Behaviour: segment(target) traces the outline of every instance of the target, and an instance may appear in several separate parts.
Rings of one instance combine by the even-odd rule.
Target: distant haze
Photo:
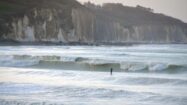
[[[90,1],[96,4],[109,3],[109,2],[112,3],[123,3],[124,5],[131,6],[141,5],[141,6],[153,8],[156,13],[162,13],[167,15],[170,16],[177,18],[187,23],[187,0],[76,0],[82,2],[82,3],[85,2]]]

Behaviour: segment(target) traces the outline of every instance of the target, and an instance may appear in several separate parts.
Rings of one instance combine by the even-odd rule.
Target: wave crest
[[[14,55],[8,56],[10,55],[3,55],[5,56],[0,56],[0,66],[5,67],[25,67],[37,65],[40,65],[40,63],[47,62],[48,66],[49,65],[55,62],[58,62],[59,64],[64,63],[74,63],[83,64],[87,64],[91,66],[105,66],[109,67],[118,66],[117,70],[118,69],[128,71],[133,71],[131,72],[138,71],[142,71],[147,70],[152,72],[159,71],[163,71],[169,69],[177,68],[179,67],[183,67],[186,65],[174,64],[170,64],[158,62],[133,62],[129,61],[125,62],[108,60],[104,59],[88,58],[80,57],[76,57],[70,56],[72,57],[67,56],[63,56],[43,55],[45,56],[39,55]]]

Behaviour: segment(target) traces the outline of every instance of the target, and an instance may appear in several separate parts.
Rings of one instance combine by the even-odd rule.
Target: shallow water
[[[171,105],[186,105],[187,101],[187,45],[141,45],[137,46],[118,47],[108,46],[102,46],[98,47],[90,46],[0,46],[0,105],[75,105],[162,105],[166,104]],[[112,77],[109,73],[111,67],[114,71]]]

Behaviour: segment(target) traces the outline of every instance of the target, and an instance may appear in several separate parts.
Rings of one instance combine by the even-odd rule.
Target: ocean
[[[0,46],[0,105],[167,105],[187,105],[187,45],[184,44],[172,45],[143,45],[121,46]],[[112,76],[110,72],[111,68],[113,71]]]

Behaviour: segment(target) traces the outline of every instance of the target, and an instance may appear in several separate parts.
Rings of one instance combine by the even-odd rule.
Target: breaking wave
[[[120,68],[124,70],[131,71],[140,71],[145,70],[154,71],[152,72],[157,71],[162,71],[168,69],[181,68],[186,66],[184,65],[171,64],[163,63],[154,63],[156,62],[152,63],[149,63],[145,62],[141,63],[133,62],[127,62],[120,64]]]
[[[60,56],[48,56],[50,55],[45,56],[23,55],[3,55],[5,56],[0,56],[0,66],[3,67],[25,67],[36,66],[36,65],[40,66],[41,63],[45,63],[48,65],[56,63],[60,64],[59,65],[63,63],[69,63],[84,64],[86,65],[100,67],[105,66],[109,68],[110,67],[116,66],[118,68],[115,68],[120,70],[127,71],[132,71],[130,72],[139,71],[145,71],[147,70],[153,72],[158,71],[162,71],[170,69],[181,68],[187,66],[185,65],[175,64],[171,64],[156,62],[124,62],[112,60],[108,60],[92,58],[76,57],[72,57],[66,56],[68,57]],[[56,66],[58,66],[57,64]]]

